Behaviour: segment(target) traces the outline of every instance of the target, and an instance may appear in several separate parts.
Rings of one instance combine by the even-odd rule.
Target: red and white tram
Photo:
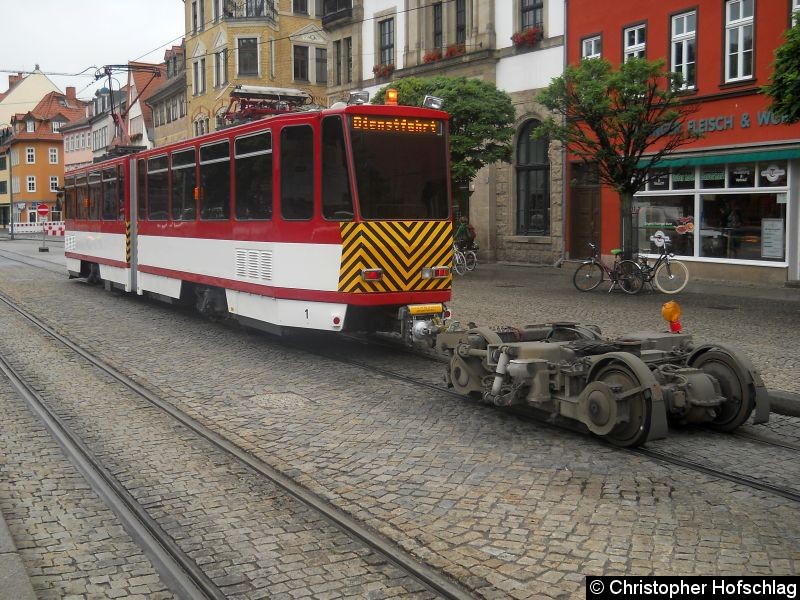
[[[278,333],[287,327],[337,331],[349,330],[400,331],[406,336],[423,335],[444,319],[451,293],[452,238],[447,113],[432,109],[392,105],[342,104],[328,109],[285,112],[171,145],[101,162],[69,174],[65,179],[66,217],[65,252],[69,276],[104,282],[108,286],[172,301],[191,301],[207,316],[237,318],[250,325]]]

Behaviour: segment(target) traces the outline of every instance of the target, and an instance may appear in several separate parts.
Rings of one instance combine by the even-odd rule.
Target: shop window
[[[517,180],[517,235],[548,235],[550,222],[550,195],[549,191],[550,169],[548,152],[549,146],[549,139],[545,137],[534,139],[531,135],[532,131],[540,125],[539,121],[531,120],[522,127],[518,139],[516,151],[517,159],[515,168]]]
[[[671,176],[672,190],[689,189],[695,189],[695,170],[692,166],[687,168],[674,169]]]
[[[759,164],[759,187],[782,187],[787,185],[787,162],[776,162],[767,164],[763,163]]]
[[[707,189],[725,188],[725,165],[713,165],[715,166],[704,167],[701,169],[700,178],[700,188]]]
[[[670,239],[669,250],[677,255],[692,256],[693,254],[695,228],[694,223],[694,195],[671,196],[655,196],[643,198],[637,197],[634,203],[634,213],[635,233],[638,244],[639,251],[654,254],[660,253],[652,238],[659,231],[667,235]]]
[[[728,166],[728,188],[750,188],[755,187],[755,181],[756,165],[752,163],[745,163],[741,164],[733,164]]]
[[[784,261],[785,255],[786,203],[779,201],[779,194],[771,193],[742,193],[738,194],[705,194],[700,197],[702,219],[700,257],[769,261]]]

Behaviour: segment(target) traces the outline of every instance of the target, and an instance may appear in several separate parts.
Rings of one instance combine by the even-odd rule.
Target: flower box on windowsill
[[[428,64],[440,60],[442,57],[442,53],[441,49],[437,48],[432,50],[427,51],[423,56],[423,63]]]
[[[449,58],[459,56],[465,54],[466,50],[466,47],[464,43],[456,43],[448,46],[445,53],[445,58]]]
[[[530,49],[536,47],[542,39],[542,30],[538,27],[532,27],[524,29],[520,32],[515,33],[511,36],[511,40],[515,48],[522,50]]]
[[[384,64],[377,64],[373,66],[373,73],[376,79],[379,78],[387,78],[391,76],[395,69],[395,64],[382,65]]]

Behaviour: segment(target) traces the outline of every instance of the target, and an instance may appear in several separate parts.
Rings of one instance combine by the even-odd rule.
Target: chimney
[[[24,78],[23,77],[21,73],[19,73],[15,75],[13,74],[9,74],[8,78],[9,86],[9,90],[20,81]]]
[[[67,86],[66,89],[66,97],[68,106],[73,107],[77,105],[76,90],[75,86]]]

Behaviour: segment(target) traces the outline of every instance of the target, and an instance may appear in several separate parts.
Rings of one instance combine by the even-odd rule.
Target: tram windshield
[[[444,122],[440,120],[409,117],[389,117],[370,115],[350,115],[349,124],[360,213],[363,219],[394,219],[403,220],[426,219],[445,219],[449,217],[447,149]]]

